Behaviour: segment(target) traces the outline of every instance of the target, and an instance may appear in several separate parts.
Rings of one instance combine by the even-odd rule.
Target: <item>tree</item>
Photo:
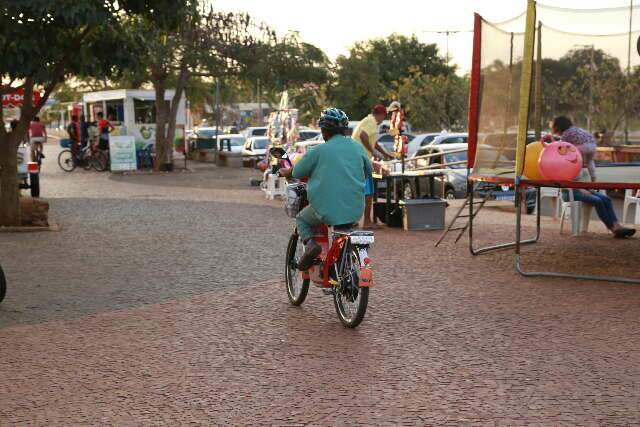
[[[218,12],[192,0],[183,0],[175,2],[169,2],[163,10],[141,16],[129,21],[128,30],[132,37],[138,40],[138,69],[133,72],[142,81],[152,82],[156,95],[156,166],[161,167],[172,162],[173,144],[176,132],[178,105],[192,77],[202,77],[221,79],[243,74],[263,56],[267,46],[273,45],[275,35],[264,25],[254,23],[248,15]],[[171,102],[165,103],[165,92],[172,84],[176,88]]]
[[[455,67],[448,67],[444,58],[439,55],[437,46],[433,44],[425,44],[419,41],[416,36],[407,37],[402,35],[394,34],[385,39],[375,39],[364,42],[356,43],[351,49],[348,56],[341,56],[337,57],[336,85],[330,88],[329,96],[336,105],[343,109],[351,116],[359,118],[367,114],[372,106],[377,103],[390,101],[391,88],[395,87],[395,83],[417,71],[424,75],[450,75],[455,71]]]
[[[416,70],[410,76],[400,80],[397,91],[398,97],[403,100],[408,119],[414,128],[429,131],[439,131],[443,129],[454,130],[466,130],[468,94],[468,82],[466,78],[462,78],[455,75],[444,75],[430,76]]]
[[[136,13],[149,5],[139,1],[107,0],[98,2],[85,0],[5,0],[0,7],[0,95],[12,93],[19,89],[24,90],[25,101],[20,109],[20,119],[15,131],[8,132],[3,124],[4,107],[0,108],[0,161],[0,225],[20,225],[19,199],[17,177],[17,151],[19,144],[25,137],[30,122],[58,86],[70,75],[82,74],[102,77],[116,74],[126,66],[127,55],[123,55],[123,44],[121,38],[120,19],[130,13]],[[34,91],[40,91],[42,95],[41,102],[35,106],[31,101]]]
[[[622,126],[626,117],[631,118],[640,114],[640,67],[635,67],[628,77],[619,59],[608,55],[602,50],[586,47],[572,50],[557,60],[544,58],[542,65],[543,115],[549,120],[558,115],[570,115],[578,125],[586,127],[591,123],[591,130],[604,129],[614,132]]]
[[[313,83],[305,83],[299,88],[292,89],[290,98],[293,106],[299,110],[299,120],[302,125],[314,125],[318,119],[322,110],[326,105],[326,97],[325,99],[323,88]]]

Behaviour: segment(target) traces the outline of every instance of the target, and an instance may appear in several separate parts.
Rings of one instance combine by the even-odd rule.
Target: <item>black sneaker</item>
[[[636,230],[631,228],[626,228],[622,227],[624,228],[620,228],[614,232],[614,237],[617,238],[625,238],[632,237],[636,232]]]
[[[301,258],[298,263],[298,269],[301,271],[305,271],[309,269],[314,263],[314,262],[321,253],[322,249],[320,245],[316,243],[312,238],[305,245],[305,250]]]

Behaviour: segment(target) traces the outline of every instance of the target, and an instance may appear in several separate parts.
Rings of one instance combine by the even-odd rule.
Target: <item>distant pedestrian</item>
[[[81,130],[80,134],[81,140],[81,144],[82,148],[86,147],[89,141],[89,134],[88,129],[90,125],[90,123],[86,121],[86,118],[84,114],[81,114],[80,119],[80,126]]]
[[[109,150],[109,133],[115,129],[109,120],[105,120],[103,112],[98,112],[97,116],[98,118],[99,143],[99,149],[105,151]]]
[[[41,158],[45,158],[43,151],[43,143],[47,142],[47,137],[48,139],[46,128],[37,115],[33,120],[30,125],[29,131],[30,145],[30,149],[32,161],[37,161],[37,153],[39,152]]]
[[[70,148],[73,154],[74,159],[77,157],[80,145],[81,139],[81,131],[80,126],[79,119],[77,115],[72,115],[71,121],[67,127],[67,132],[69,137],[70,143]]]

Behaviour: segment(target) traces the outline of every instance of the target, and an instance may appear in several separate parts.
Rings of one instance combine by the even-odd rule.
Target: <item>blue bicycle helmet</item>
[[[322,111],[319,122],[319,126],[321,129],[338,130],[342,130],[348,128],[349,120],[348,116],[342,110],[332,107]]]

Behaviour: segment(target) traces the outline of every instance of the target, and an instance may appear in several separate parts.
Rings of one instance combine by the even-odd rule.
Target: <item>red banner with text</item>
[[[22,106],[24,102],[24,98],[25,94],[24,88],[20,88],[8,94],[2,94],[2,107],[13,107],[18,108]],[[32,102],[34,106],[39,105],[41,99],[41,95],[39,91],[34,91],[32,95]]]

